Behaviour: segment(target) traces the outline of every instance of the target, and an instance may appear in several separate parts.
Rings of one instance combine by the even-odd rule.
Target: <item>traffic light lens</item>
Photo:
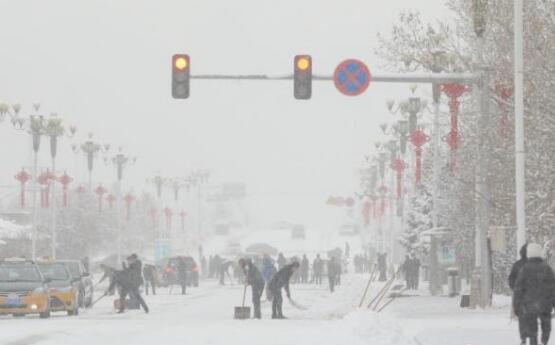
[[[182,57],[178,57],[175,61],[175,67],[180,70],[187,68],[188,64],[186,58]]]
[[[304,58],[300,58],[297,62],[297,68],[301,70],[305,70],[309,68],[310,64],[309,60],[307,58],[303,57]]]

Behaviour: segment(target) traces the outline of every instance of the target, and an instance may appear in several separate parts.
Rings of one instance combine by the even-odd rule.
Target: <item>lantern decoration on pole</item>
[[[181,211],[179,215],[180,215],[181,219],[181,222],[182,230],[185,230],[185,222],[187,214],[185,211]]]
[[[99,201],[98,208],[99,212],[102,212],[103,200],[103,196],[108,192],[106,188],[105,188],[101,185],[99,185],[94,191],[96,195],[97,193],[98,199],[98,203]]]
[[[58,182],[62,184],[63,188],[63,207],[67,207],[68,205],[68,185],[74,180],[66,173],[68,172],[63,172],[65,173],[58,178]]]
[[[449,98],[449,102],[448,102],[450,114],[451,130],[447,135],[443,137],[443,141],[449,145],[451,153],[450,165],[452,172],[455,168],[456,164],[456,154],[461,138],[458,129],[458,116],[460,105],[459,98],[470,88],[466,85],[455,83],[451,83],[449,84],[442,84],[441,89]]]
[[[171,229],[173,212],[172,211],[170,208],[166,207],[163,211],[165,215],[166,221],[166,227],[169,232]]]
[[[415,146],[415,153],[416,157],[415,164],[415,183],[418,187],[421,183],[421,177],[422,173],[421,171],[423,146],[430,140],[430,137],[424,133],[420,128],[410,134],[410,139],[411,143]]]
[[[126,205],[126,220],[130,221],[130,209],[132,202],[136,199],[129,193],[124,196],[124,200]]]
[[[158,209],[154,206],[150,208],[149,213],[151,217],[151,220],[154,228],[155,227],[157,226],[157,221]]]
[[[38,181],[41,187],[41,207],[46,208],[50,207],[49,206],[49,194],[50,188],[49,188],[52,181],[56,180],[56,176],[49,170],[47,170],[39,176]]]
[[[113,205],[116,200],[116,196],[114,196],[114,195],[110,193],[107,197],[107,200],[109,204],[110,209],[113,209]]]
[[[15,179],[19,181],[20,183],[21,188],[20,195],[20,202],[21,208],[25,208],[25,184],[31,179],[31,175],[24,170],[26,169],[22,169],[19,173],[15,175]]]
[[[82,195],[86,190],[84,186],[83,185],[79,185],[75,190],[76,193],[80,195]]]
[[[499,121],[499,130],[503,138],[507,138],[509,131],[509,125],[508,112],[509,114],[508,108],[509,102],[513,95],[513,88],[502,83],[498,83],[495,88],[496,93],[499,98],[499,107],[501,114]]]
[[[388,191],[388,188],[385,186],[383,185],[379,187],[378,191],[380,195],[381,202],[379,211],[378,216],[381,220],[385,214],[386,206],[386,195]]]
[[[363,221],[364,226],[368,226],[370,222],[370,216],[372,205],[372,203],[368,200],[367,200],[363,203],[362,207],[362,211]]]
[[[402,183],[403,173],[407,166],[407,164],[402,159],[398,158],[394,160],[393,160],[390,167],[393,170],[397,173],[397,200],[401,200],[402,190]]]

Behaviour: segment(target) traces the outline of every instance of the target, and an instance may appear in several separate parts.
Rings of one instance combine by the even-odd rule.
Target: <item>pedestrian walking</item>
[[[519,323],[523,322],[524,344],[526,339],[529,339],[529,345],[538,345],[538,318],[541,325],[541,344],[546,345],[549,339],[551,330],[551,312],[553,308],[555,295],[555,275],[550,267],[542,258],[542,247],[534,243],[527,244],[527,259],[520,269],[515,282],[514,289],[513,303],[515,312],[519,319]]]
[[[283,304],[282,289],[285,289],[287,298],[291,299],[290,288],[290,281],[291,277],[294,273],[300,266],[299,262],[294,262],[290,264],[285,266],[275,274],[268,284],[268,286],[271,292],[272,300],[272,319],[285,319],[283,312]]]
[[[257,267],[253,263],[250,259],[239,259],[239,265],[242,269],[245,276],[246,277],[245,284],[251,286],[251,290],[254,313],[254,318],[261,319],[261,297],[264,289],[265,283],[264,279],[261,273]]]
[[[176,270],[177,270],[177,282],[181,288],[181,294],[184,295],[186,294],[187,285],[188,281],[188,267],[184,257],[178,257],[178,258]]]
[[[335,285],[336,285],[338,281],[339,271],[340,270],[339,265],[335,258],[335,257],[332,256],[328,262],[327,265],[328,270],[328,274],[329,288],[332,293],[335,291]]]
[[[314,282],[317,286],[322,284],[322,279],[324,263],[320,256],[320,254],[317,254],[317,255],[313,262],[313,272]]]
[[[284,256],[283,253],[279,253],[278,256],[277,263],[278,267],[278,271],[282,269],[287,263],[287,261]]]
[[[145,282],[145,291],[146,295],[149,295],[149,287],[152,291],[152,295],[156,295],[156,287],[158,283],[158,276],[157,271],[155,266],[151,264],[145,264],[143,268],[143,274]]]
[[[521,269],[527,261],[527,243],[521,247],[520,252],[520,259],[513,264],[508,280],[509,288],[514,291],[516,281],[519,273]],[[525,344],[526,340],[525,324],[523,318],[518,318],[519,324],[519,332],[522,344]]]
[[[303,254],[302,261],[301,259],[300,267],[301,283],[305,284],[308,283],[309,269],[309,265],[310,267],[309,261],[306,255],[307,254]]]

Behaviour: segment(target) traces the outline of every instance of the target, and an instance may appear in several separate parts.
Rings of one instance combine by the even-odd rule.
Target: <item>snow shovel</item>
[[[288,298],[289,303],[296,309],[300,310],[304,310],[303,311],[308,309],[307,307],[298,303],[292,299],[290,298]]]
[[[245,284],[244,287],[244,291],[243,295],[242,306],[236,306],[234,310],[234,319],[238,319],[242,320],[246,319],[250,319],[250,316],[251,308],[245,306],[245,300],[246,296],[247,284]]]
[[[104,294],[98,298],[94,301],[92,302],[89,308],[91,308],[98,302],[102,299],[108,295],[106,294]]]

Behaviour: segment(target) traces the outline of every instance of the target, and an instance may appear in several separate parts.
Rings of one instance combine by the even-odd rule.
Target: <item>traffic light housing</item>
[[[294,59],[294,95],[295,99],[310,99],[312,92],[312,60],[310,55],[296,55]]]
[[[182,54],[175,54],[172,58],[172,97],[176,99],[185,99],[189,97],[190,91],[190,59],[188,55]]]

